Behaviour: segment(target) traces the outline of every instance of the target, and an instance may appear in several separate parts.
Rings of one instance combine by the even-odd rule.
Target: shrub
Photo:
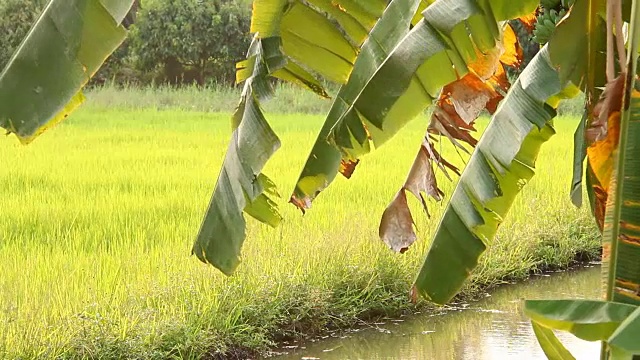
[[[208,79],[230,84],[234,78],[234,63],[244,57],[244,53],[249,43],[250,10],[246,2],[227,1],[168,0],[145,3],[133,28],[132,41],[132,49],[138,69],[145,72],[152,72],[160,69],[163,77],[161,80],[171,83],[190,83],[195,82],[203,86]]]

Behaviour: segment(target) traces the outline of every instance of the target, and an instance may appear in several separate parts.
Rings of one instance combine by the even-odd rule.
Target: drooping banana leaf
[[[586,156],[585,129],[589,111],[586,109],[578,125],[574,134],[573,172],[570,190],[570,198],[573,204],[577,207],[582,207],[582,183],[585,171],[584,167],[584,163]]]
[[[536,336],[540,345],[548,359],[549,360],[576,360],[567,349],[563,345],[557,338],[551,329],[544,327],[534,322],[533,321],[532,325],[534,333]]]
[[[128,32],[122,24],[135,0],[51,0],[5,68],[0,75],[0,127],[16,135],[22,143],[28,143],[45,130],[66,118],[85,98],[79,91],[111,53],[121,44]]]
[[[640,92],[634,89],[631,93],[630,107],[623,112],[620,128],[620,139],[617,154],[618,164],[613,174],[607,203],[603,237],[603,267],[608,270],[608,288],[607,293],[609,300],[640,305],[640,159],[637,155],[640,150]]]
[[[329,81],[345,83],[350,74],[360,46],[371,28],[378,20],[386,6],[386,0],[376,0],[372,2],[341,0],[329,2],[325,0],[314,0],[306,2],[279,0],[256,0],[254,4],[251,29],[256,34],[246,59],[237,65],[237,82],[245,82],[240,104],[233,117],[234,132],[213,195],[192,251],[203,262],[212,264],[226,274],[231,274],[239,264],[241,248],[245,238],[246,222],[242,212],[275,227],[281,220],[274,197],[277,193],[276,185],[260,171],[281,144],[272,130],[260,108],[260,103],[274,95],[268,77],[276,77],[302,86],[325,98],[329,96],[321,84],[307,69],[315,71]]]
[[[404,184],[394,197],[383,213],[379,228],[379,236],[392,250],[403,253],[416,239],[413,217],[407,203],[406,197],[408,192],[421,201],[424,212],[430,217],[425,196],[428,196],[439,202],[444,194],[437,184],[435,173],[435,166],[450,180],[449,170],[460,176],[460,171],[437,152],[435,144],[440,137],[448,139],[459,150],[469,153],[465,145],[474,148],[478,141],[471,134],[475,130],[474,123],[483,110],[493,114],[510,86],[504,66],[518,67],[523,59],[522,50],[511,26],[507,24],[504,28],[502,39],[497,42],[494,50],[484,54],[478,54],[476,60],[468,64],[469,73],[444,87],[435,103],[425,137],[407,178]]]
[[[594,300],[527,300],[525,303],[524,312],[534,323],[547,328],[569,332],[581,339],[589,341],[607,340],[615,331],[622,322],[636,310],[636,306],[625,304]]]
[[[377,24],[373,28],[361,49],[348,82],[340,88],[339,92],[332,106],[299,179],[291,201],[303,210],[310,207],[313,197],[334,179],[340,167],[342,156],[338,148],[329,143],[327,138],[331,129],[339,119],[349,108],[348,104],[358,95],[367,82],[401,39],[409,32],[411,21],[420,3],[420,0],[395,0],[390,3]],[[355,162],[342,162],[342,172],[348,177],[355,166]],[[360,131],[349,135],[358,137],[364,141],[367,136],[366,131]]]
[[[605,301],[528,301],[525,305],[525,312],[536,324],[550,328],[568,331],[585,340],[603,340],[602,359],[630,360],[640,353],[638,338],[640,311],[640,267],[638,259],[640,252],[640,161],[636,155],[640,146],[640,93],[636,88],[638,49],[640,45],[640,3],[634,0],[631,12],[631,29],[629,33],[628,53],[626,66],[621,66],[621,73],[615,78],[612,66],[608,75],[609,80],[598,104],[591,109],[589,126],[585,133],[590,144],[586,151],[588,156],[587,179],[593,211],[603,231],[603,272],[606,290]],[[611,45],[608,50],[608,66],[613,64]],[[621,10],[610,4],[607,14]],[[540,343],[548,340],[539,337]],[[618,55],[624,53],[624,49],[618,51]]]
[[[477,265],[480,257],[492,242],[498,227],[503,220],[520,190],[534,174],[535,162],[540,148],[555,132],[551,124],[557,104],[556,96],[560,95],[564,86],[560,81],[558,72],[550,63],[548,48],[544,47],[526,68],[506,96],[482,137],[460,179],[438,227],[423,266],[415,282],[414,288],[415,292],[436,303],[443,304],[451,300]]]
[[[601,46],[605,43],[594,38],[603,38],[605,33],[603,21],[605,6],[605,0],[576,0],[568,14],[558,25],[549,43],[549,49],[551,61],[559,70],[561,82],[571,81],[577,86],[585,89],[588,81],[592,87],[596,80],[587,78],[594,75],[596,64],[593,57],[598,55],[595,51],[600,49],[593,49],[594,44]],[[566,56],[568,48],[572,50],[574,56]],[[591,74],[586,68],[591,65]],[[598,83],[604,84],[603,80],[599,78]]]
[[[233,135],[216,186],[192,251],[203,262],[212,264],[226,274],[231,274],[239,264],[242,245],[246,236],[246,222],[242,212],[272,226],[277,226],[281,219],[274,197],[278,195],[276,185],[260,171],[280,145],[280,141],[269,125],[260,107],[260,102],[273,96],[273,89],[268,77],[275,77],[304,87],[323,97],[329,96],[318,80],[306,70],[311,69],[331,80],[339,82],[346,80],[357,52],[353,44],[358,42],[353,19],[341,15],[339,23],[351,26],[343,37],[343,30],[322,13],[304,3],[278,0],[259,0],[254,2],[251,30],[256,33],[246,59],[237,65],[237,83],[245,82],[240,103],[233,117]],[[324,3],[316,1],[316,5],[321,8]],[[366,32],[367,26],[360,25]]]
[[[478,52],[487,53],[493,50],[501,36],[498,22],[531,12],[537,5],[537,1],[473,1],[441,0],[432,3],[422,12],[423,18],[402,39],[389,55],[385,52],[379,53],[371,60],[358,62],[348,83],[341,89],[328,116],[294,190],[291,201],[304,211],[309,208],[315,197],[331,183],[339,171],[349,178],[361,156],[386,142],[402,127],[427,107],[438,94],[442,87],[464,76],[469,70],[467,65],[476,59]],[[400,17],[399,26],[407,22],[409,17],[405,14]],[[375,58],[374,66],[370,65]]]
[[[201,261],[212,264],[226,274],[231,274],[240,262],[240,250],[245,237],[246,226],[243,211],[257,219],[272,226],[277,226],[281,219],[275,203],[270,195],[276,194],[275,185],[261,172],[266,162],[280,146],[280,141],[269,125],[260,108],[259,100],[267,98],[272,94],[272,88],[268,80],[269,74],[281,69],[286,65],[286,60],[280,51],[280,38],[276,37],[261,39],[256,37],[251,45],[248,64],[253,65],[253,72],[245,81],[240,103],[233,117],[234,130],[211,201],[192,251]]]
[[[374,25],[388,32],[387,36],[392,40],[398,30],[401,38],[405,34],[410,23],[416,23],[415,10],[425,8],[425,18],[413,29],[422,28],[417,36],[428,34],[427,38],[419,39],[408,35],[403,38],[404,48],[387,44],[388,49],[381,55],[382,46],[371,41],[369,47],[357,49],[359,37],[352,19],[332,17],[330,11],[318,11],[327,6],[323,1],[285,3],[273,0],[265,0],[261,7],[259,2],[254,5],[254,30],[261,30],[273,36],[280,35],[282,43],[281,50],[287,64],[296,63],[298,70],[311,69],[327,79],[340,83],[348,80],[352,85],[347,84],[343,89],[348,95],[336,101],[329,118],[336,117],[331,122],[351,118],[345,125],[349,136],[356,137],[363,153],[369,152],[369,136],[375,145],[379,145],[391,137],[437,95],[441,87],[468,71],[464,62],[473,60],[478,51],[491,51],[500,35],[497,20],[504,20],[495,16],[492,5],[500,16],[516,16],[526,10],[533,10],[537,2],[529,0],[516,4],[507,1],[487,2],[464,1],[458,8],[464,11],[452,29],[450,14],[458,14],[448,10],[447,5],[454,5],[455,1],[447,0],[429,5],[430,1],[404,1],[412,6],[400,6],[401,1],[393,1],[387,8],[369,2],[349,0],[331,2],[347,13],[367,31]],[[227,263],[225,272],[230,273],[237,264],[240,249],[244,236],[245,223],[241,215],[228,219],[221,216],[231,205],[230,211],[235,214],[242,206],[246,194],[230,196],[237,201],[215,200],[230,192],[216,192],[211,200],[225,205],[218,208],[210,207],[194,250],[202,249],[200,259],[220,256],[216,263]],[[396,103],[390,113],[383,116],[398,121],[387,122],[381,131],[382,123],[365,130],[349,100],[384,101],[388,104]],[[388,51],[395,48],[397,59],[404,59],[400,52],[413,48],[414,52],[425,53],[424,46],[415,40],[426,41],[426,57],[407,70],[415,72],[424,62],[425,71],[418,71],[417,77],[403,69],[392,76],[386,73],[398,65],[389,63]],[[322,186],[332,180],[342,163],[334,150],[330,170],[305,179],[307,188],[314,192],[313,187]],[[389,96],[388,89],[403,85],[411,96]],[[213,248],[206,250],[213,242],[229,242],[220,248],[227,249],[218,255],[212,255]],[[356,161],[343,161],[343,172],[346,176],[352,171]],[[397,18],[383,22],[380,17],[383,10]],[[335,145],[335,138],[328,131],[335,127],[330,124],[323,130]],[[240,68],[245,78],[251,63],[243,63]],[[275,7],[281,10],[256,15],[257,10],[264,11]],[[362,63],[358,72],[354,71],[352,63]],[[444,41],[440,31],[452,34]],[[444,72],[436,65],[444,65],[450,70]],[[430,74],[425,70],[439,68]],[[367,57],[377,60],[369,64]],[[371,83],[375,79],[373,87],[362,85]],[[332,30],[331,26],[337,26],[339,31]],[[277,5],[263,6],[272,2]],[[427,20],[436,25],[427,25]],[[359,93],[366,93],[364,99]],[[349,23],[350,31],[345,30]],[[456,72],[451,65],[456,65]]]

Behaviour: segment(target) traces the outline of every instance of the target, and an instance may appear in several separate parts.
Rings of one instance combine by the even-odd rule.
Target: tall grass
[[[264,351],[277,340],[321,332],[328,328],[351,326],[361,320],[416,309],[407,299],[408,288],[420,265],[444,205],[432,205],[432,219],[423,216],[416,201],[412,203],[421,240],[404,255],[392,254],[377,238],[379,216],[405,178],[424,131],[425,119],[416,119],[391,142],[372,155],[365,157],[351,180],[339,179],[317,201],[304,218],[286,200],[324,118],[301,114],[267,114],[284,145],[264,171],[278,183],[285,198],[280,201],[285,220],[278,230],[248,220],[248,239],[243,250],[243,262],[235,275],[228,277],[190,257],[190,248],[209,200],[228,140],[229,115],[184,109],[215,110],[226,98],[210,101],[207,93],[165,91],[153,96],[143,90],[126,89],[119,92],[105,89],[91,94],[89,104],[29,146],[21,147],[12,137],[0,140],[0,156],[5,162],[0,174],[3,193],[0,203],[0,358],[188,358],[213,357],[240,349]],[[481,287],[495,285],[506,278],[521,279],[537,269],[568,266],[576,253],[597,254],[598,242],[587,209],[575,210],[567,200],[571,174],[571,144],[575,118],[562,118],[557,121],[558,133],[542,151],[538,175],[524,190],[465,294],[470,296]],[[440,177],[441,184],[449,194],[454,186]]]
[[[98,110],[115,108],[122,109],[137,109],[176,110],[210,112],[231,112],[238,103],[241,89],[214,85],[202,88],[197,86],[186,86],[177,88],[166,85],[144,87],[107,85],[91,89],[87,93],[87,107]],[[266,112],[282,114],[323,114],[327,112],[331,104],[329,100],[320,97],[299,87],[288,84],[274,84],[275,100],[262,102]]]
[[[221,112],[226,113],[232,111],[238,103],[241,89],[214,85],[204,87],[192,86],[174,87],[165,85],[141,87],[135,86],[126,86],[106,85],[91,89],[87,93],[88,100],[84,106],[89,109],[100,110],[110,109],[133,110],[147,109],[164,110],[175,110],[209,112]],[[326,115],[332,102],[328,99],[323,99],[313,93],[287,83],[279,83],[274,85],[275,93],[273,100],[263,102],[265,112],[280,114],[311,114]],[[565,116],[581,116],[583,111],[584,96],[580,96],[562,103],[559,110],[559,114]],[[330,95],[337,93],[329,89]]]

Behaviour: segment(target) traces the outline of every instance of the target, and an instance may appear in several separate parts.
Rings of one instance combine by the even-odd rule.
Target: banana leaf
[[[562,95],[563,86],[557,71],[550,63],[548,48],[544,47],[530,63],[513,86],[493,117],[464,171],[440,222],[422,268],[414,284],[414,292],[438,304],[445,304],[454,297],[478,263],[480,257],[492,242],[498,227],[503,220],[520,190],[534,174],[535,162],[541,146],[555,133],[550,121],[556,116],[557,97]]]
[[[48,128],[63,120],[84,101],[84,96],[79,92],[106,59],[121,43],[126,37],[127,31],[122,24],[135,0],[51,0],[18,49],[0,75],[0,126],[10,132],[15,134],[22,143],[27,144]]]

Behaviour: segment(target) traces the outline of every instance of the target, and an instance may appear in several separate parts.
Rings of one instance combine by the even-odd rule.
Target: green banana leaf
[[[622,137],[626,137],[625,141],[620,141],[620,146],[625,148],[624,155],[621,148],[618,157],[624,157],[622,170],[619,175],[615,175],[615,186],[621,187],[618,201],[618,212],[614,212],[615,201],[609,201],[607,205],[607,213],[604,231],[605,246],[612,243],[611,239],[614,235],[617,241],[616,247],[610,246],[611,256],[604,265],[606,269],[608,263],[612,262],[612,269],[611,299],[615,301],[640,305],[640,159],[637,155],[640,150],[640,92],[634,90],[630,101],[629,118],[626,129],[621,127],[620,131]]]
[[[574,138],[574,151],[573,174],[570,192],[571,202],[579,208],[582,204],[582,180],[585,172],[584,161],[586,154],[585,132],[589,121],[588,115],[592,113],[595,105],[595,99],[599,98],[606,81],[605,74],[606,52],[606,31],[604,5],[603,0],[577,0],[568,15],[567,19],[559,23],[549,43],[549,50],[552,63],[559,69],[561,81],[571,80],[575,85],[580,87],[590,101],[586,105],[586,110],[576,130]],[[594,196],[592,186],[587,186],[590,198]],[[567,48],[573,49],[574,55],[567,56]]]
[[[549,360],[576,360],[571,354],[562,344],[557,338],[551,329],[541,326],[534,322],[532,322],[533,331],[537,338],[539,343],[545,354]]]
[[[628,54],[624,94],[619,125],[619,135],[617,147],[611,156],[614,160],[614,167],[606,207],[603,236],[603,271],[607,286],[606,299],[640,306],[640,159],[637,155],[640,148],[640,93],[637,89],[637,71],[638,51],[640,47],[640,4],[634,0],[631,12],[631,23],[628,44]]]
[[[570,198],[573,204],[577,207],[582,207],[582,183],[585,171],[584,164],[586,156],[586,149],[585,134],[586,124],[588,120],[588,111],[585,111],[580,121],[574,134],[574,148],[572,181],[570,189]]]
[[[276,185],[261,172],[266,162],[280,146],[280,141],[269,125],[260,108],[259,101],[272,95],[273,90],[268,80],[269,74],[286,67],[286,60],[280,50],[280,38],[274,37],[263,39],[255,37],[250,48],[248,65],[253,65],[252,75],[245,79],[243,74],[238,77],[245,81],[241,101],[233,117],[234,130],[213,195],[192,251],[203,262],[212,264],[226,274],[231,274],[239,264],[241,248],[245,238],[246,223],[243,215],[243,211],[257,219],[272,226],[277,226],[282,218],[272,197],[277,194]]]
[[[61,121],[83,102],[84,97],[79,91],[111,53],[119,46],[126,36],[127,32],[122,23],[135,0],[51,0],[3,71],[0,75],[0,126],[10,132],[15,134],[22,143],[29,143],[43,131]]]
[[[342,157],[340,150],[328,142],[327,138],[331,129],[335,124],[348,110],[351,103],[396,45],[409,31],[412,18],[420,3],[420,0],[393,0],[367,38],[354,65],[353,71],[348,83],[341,87],[322,128],[295,188],[291,201],[303,210],[309,207],[314,194],[318,193],[335,178],[338,172]],[[367,135],[363,129],[354,128],[352,136],[356,136],[364,142]],[[345,162],[344,166],[355,166],[355,163]],[[346,168],[344,172],[350,172]]]
[[[477,50],[486,53],[493,51],[500,36],[498,21],[512,18],[533,11],[537,5],[537,1],[473,1],[441,0],[430,4],[421,3],[419,9],[427,5],[422,13],[423,17],[400,41],[390,54],[386,51],[377,53],[368,60],[357,60],[348,83],[340,90],[292,194],[291,201],[304,211],[309,208],[315,197],[333,181],[338,172],[349,178],[361,156],[382,145],[429,105],[443,87],[468,73],[467,64],[476,59]],[[404,25],[410,21],[409,14],[405,12],[396,16],[397,28],[404,29]],[[366,56],[365,49],[378,45],[370,42],[364,44],[360,57]],[[385,46],[402,33],[392,32]]]
[[[538,2],[530,0],[515,3],[510,1],[467,1],[442,0],[437,2],[412,0],[394,0],[387,7],[385,1],[368,1],[340,0],[330,2],[350,17],[340,16],[332,17],[325,1],[284,3],[272,0],[255,3],[252,26],[258,39],[265,40],[261,33],[280,38],[283,64],[296,64],[297,70],[311,69],[326,79],[338,83],[347,83],[340,90],[291,200],[302,209],[308,208],[312,198],[331,182],[339,170],[348,177],[361,155],[382,144],[429,104],[443,86],[455,80],[467,72],[467,63],[474,60],[477,52],[491,52],[500,36],[499,22],[534,10]],[[231,273],[238,263],[240,249],[245,235],[245,221],[239,209],[254,201],[244,188],[248,187],[250,171],[239,177],[231,176],[236,191],[222,190],[218,184],[194,248],[199,258],[218,267],[226,273]],[[246,80],[255,58],[240,64],[238,80]],[[277,72],[289,76],[291,71],[282,72],[288,65],[277,68],[266,65],[268,74],[275,77]],[[275,216],[275,205],[270,198],[264,200],[270,206],[255,206]],[[240,167],[233,156],[227,156],[224,168]],[[368,32],[375,27],[360,47],[362,36],[359,26]],[[416,23],[416,9],[424,9],[423,19]],[[297,76],[298,82],[308,84],[310,76]],[[260,163],[252,172],[255,177],[264,164]],[[235,116],[235,124],[241,124],[240,116]],[[272,154],[265,151],[263,161]],[[318,83],[307,88],[319,89]],[[256,212],[243,210],[251,215]],[[410,24],[416,24],[410,32]],[[221,175],[219,183],[226,177]]]
[[[236,81],[245,83],[240,102],[232,118],[233,134],[218,180],[192,251],[201,261],[211,264],[226,274],[231,274],[239,264],[242,245],[246,236],[246,223],[244,213],[272,226],[277,226],[281,219],[274,197],[279,197],[276,185],[260,171],[280,145],[280,141],[269,125],[260,107],[260,103],[272,97],[274,91],[268,77],[275,77],[301,86],[325,98],[330,97],[323,86],[308,70],[314,71],[328,80],[343,84],[351,72],[359,46],[382,13],[387,0],[377,0],[370,2],[347,0],[330,1],[326,0],[312,0],[306,3],[281,0],[257,0],[253,5],[251,30],[255,35],[246,59],[237,64]],[[341,11],[340,7],[354,11]]]
[[[606,33],[603,21],[605,6],[605,0],[576,0],[565,20],[559,23],[553,35],[548,44],[552,63],[559,69],[560,79],[563,83],[570,80],[576,85],[584,89],[587,85],[589,72],[587,70],[591,55],[596,55],[589,52],[589,43],[604,45],[603,39],[596,41],[597,37],[603,38]],[[567,48],[574,52],[574,56],[567,56]],[[604,84],[604,79],[599,79],[598,84]],[[591,67],[595,72],[595,64]]]
[[[524,312],[531,320],[539,325],[547,328],[569,332],[581,339],[588,341],[600,341],[607,340],[624,320],[638,308],[633,305],[594,300],[526,300],[524,308]]]
[[[493,240],[498,227],[506,215],[516,195],[534,174],[535,162],[540,148],[555,132],[550,122],[556,114],[554,108],[548,104],[558,105],[555,97],[562,95],[563,85],[560,81],[557,70],[550,63],[548,48],[544,47],[526,68],[511,89],[492,119],[463,173],[441,220],[422,268],[414,284],[414,289],[417,293],[438,304],[444,304],[454,297],[477,264],[480,257]]]
[[[608,344],[611,350],[611,360],[631,360],[634,355],[640,355],[640,343],[639,339],[640,331],[640,308],[636,308],[636,310],[624,320],[614,332],[608,340]]]

